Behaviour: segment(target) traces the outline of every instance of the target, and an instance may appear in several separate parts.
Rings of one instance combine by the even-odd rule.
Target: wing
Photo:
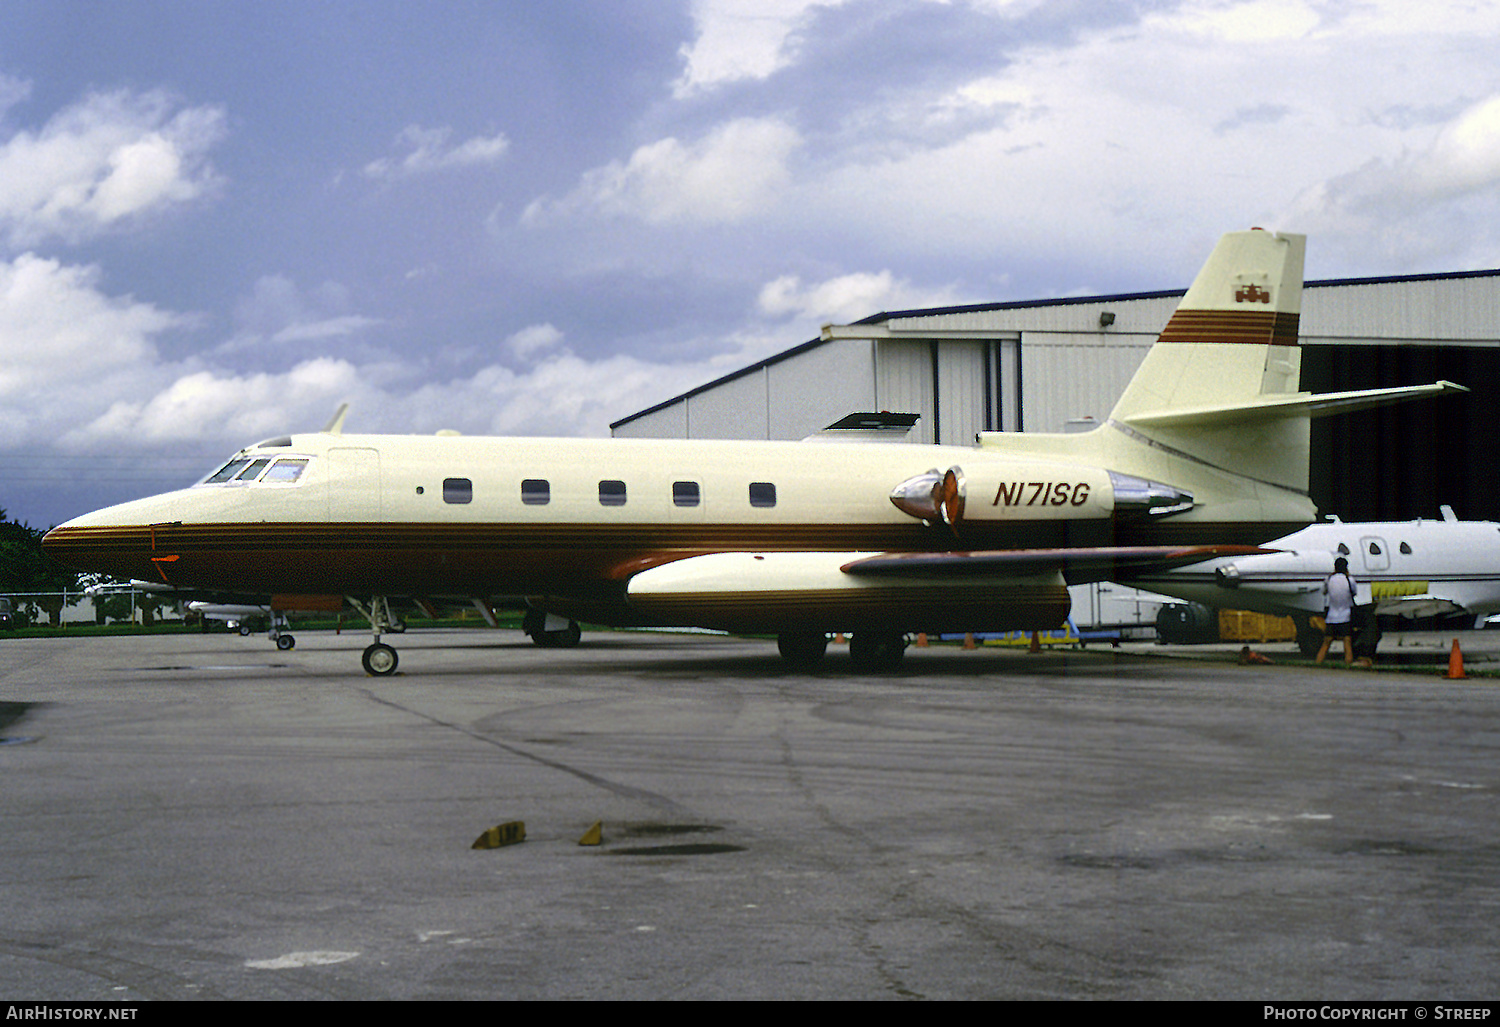
[[[951,576],[957,578],[1036,574],[1059,570],[1069,585],[1109,580],[1124,583],[1140,575],[1172,569],[1220,557],[1257,555],[1273,551],[1247,545],[1104,547],[951,552],[916,552],[884,553],[852,560],[842,565],[841,570],[855,576],[936,577]]]

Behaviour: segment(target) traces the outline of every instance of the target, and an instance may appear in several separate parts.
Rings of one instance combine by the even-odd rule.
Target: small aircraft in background
[[[1373,602],[1375,614],[1412,619],[1460,613],[1480,619],[1500,612],[1500,524],[1486,521],[1460,521],[1449,506],[1442,506],[1440,520],[1421,519],[1401,522],[1344,522],[1334,518],[1264,544],[1270,552],[1216,559],[1160,572],[1148,572],[1131,579],[1130,586],[1216,608],[1235,609],[1292,617],[1297,624],[1299,648],[1316,653],[1323,636],[1309,622],[1324,612],[1323,582],[1333,571],[1335,558],[1346,557],[1364,603]]]
[[[785,661],[803,668],[822,660],[831,632],[850,632],[850,658],[858,670],[882,670],[899,664],[909,631],[1041,630],[1060,626],[1070,612],[1069,584],[1122,578],[1242,553],[1313,521],[1316,512],[1308,496],[1309,418],[1463,390],[1451,383],[1315,395],[1299,391],[1298,332],[1305,236],[1253,230],[1223,236],[1106,421],[1083,434],[981,432],[974,447],[768,441],[351,436],[337,422],[321,433],[276,437],[248,447],[193,487],[100,510],[52,529],[42,545],[63,563],[127,578],[255,595],[333,594],[359,605],[375,636],[362,658],[368,674],[394,674],[399,657],[380,635],[391,628],[390,597],[483,601],[496,595],[528,598],[527,633],[542,644],[572,644],[579,619],[615,626],[690,626],[775,635]]]
[[[288,612],[312,612],[337,613],[343,610],[343,598],[336,596],[276,596],[265,602],[246,603],[200,600],[192,600],[186,603],[186,608],[206,619],[225,621],[227,626],[245,636],[253,632],[250,622],[264,623],[267,627],[267,634],[279,650],[286,651],[295,647],[295,638],[289,631]],[[398,621],[392,630],[404,630],[404,623]]]

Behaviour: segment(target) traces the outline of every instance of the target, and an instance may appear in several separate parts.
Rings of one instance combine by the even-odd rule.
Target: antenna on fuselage
[[[349,409],[349,402],[343,402],[337,409],[327,425],[322,429],[323,433],[334,435],[341,435],[345,418]]]

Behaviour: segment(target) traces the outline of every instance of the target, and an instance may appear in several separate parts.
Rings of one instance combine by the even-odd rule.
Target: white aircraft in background
[[[186,604],[186,609],[197,614],[206,620],[222,620],[230,630],[237,630],[242,636],[253,633],[249,622],[257,619],[269,622],[273,630],[278,632],[274,639],[282,650],[294,647],[295,641],[282,642],[282,638],[293,639],[290,635],[281,636],[279,629],[285,625],[285,616],[280,616],[267,605],[213,603],[204,601],[191,601]]]
[[[1299,392],[1298,330],[1305,237],[1254,230],[1224,235],[1105,423],[1085,434],[980,433],[975,447],[751,441],[350,436],[334,425],[322,433],[274,438],[244,449],[196,486],[86,514],[47,533],[43,546],[63,563],[120,576],[250,594],[331,593],[361,604],[375,635],[362,660],[372,675],[395,672],[397,651],[382,642],[391,597],[482,599],[497,595],[525,595],[534,610],[526,631],[545,645],[577,641],[577,619],[612,625],[692,626],[777,635],[780,652],[794,666],[817,663],[832,631],[851,633],[850,657],[858,669],[890,668],[900,660],[908,631],[1050,630],[1069,613],[1068,583],[1119,579],[1241,552],[1309,523],[1309,418],[1457,390],[1451,383],[1317,395]]]
[[[343,604],[339,596],[312,596],[292,597],[278,596],[266,603],[231,603],[201,600],[186,602],[186,608],[207,619],[225,621],[228,628],[237,630],[242,635],[250,635],[252,630],[247,622],[258,619],[266,624],[268,636],[281,651],[291,650],[295,645],[295,638],[289,631],[288,612],[342,612]],[[400,624],[391,630],[404,630],[404,624]]]
[[[1334,518],[1265,544],[1271,552],[1217,559],[1165,571],[1144,573],[1130,580],[1131,586],[1217,608],[1236,609],[1292,617],[1297,622],[1299,646],[1316,651],[1322,637],[1307,621],[1324,613],[1323,583],[1340,555],[1348,559],[1350,573],[1359,585],[1361,602],[1375,604],[1375,613],[1413,619],[1448,614],[1468,614],[1478,618],[1500,613],[1500,523],[1459,521],[1449,506],[1441,507],[1442,519],[1395,522],[1343,522]]]

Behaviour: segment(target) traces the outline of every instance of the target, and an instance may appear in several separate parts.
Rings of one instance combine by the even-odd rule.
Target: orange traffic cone
[[[925,632],[919,632],[916,637],[916,645],[919,647],[927,647],[929,644],[927,636]]]
[[[965,634],[963,645],[963,648],[970,651],[976,647],[975,640],[973,633],[971,632]]]
[[[1028,651],[1031,653],[1040,653],[1041,647],[1039,637],[1039,632],[1034,630],[1031,634],[1030,646]]]
[[[1466,679],[1467,675],[1464,670],[1463,661],[1459,640],[1455,637],[1451,650],[1448,671],[1446,675],[1446,679]]]

